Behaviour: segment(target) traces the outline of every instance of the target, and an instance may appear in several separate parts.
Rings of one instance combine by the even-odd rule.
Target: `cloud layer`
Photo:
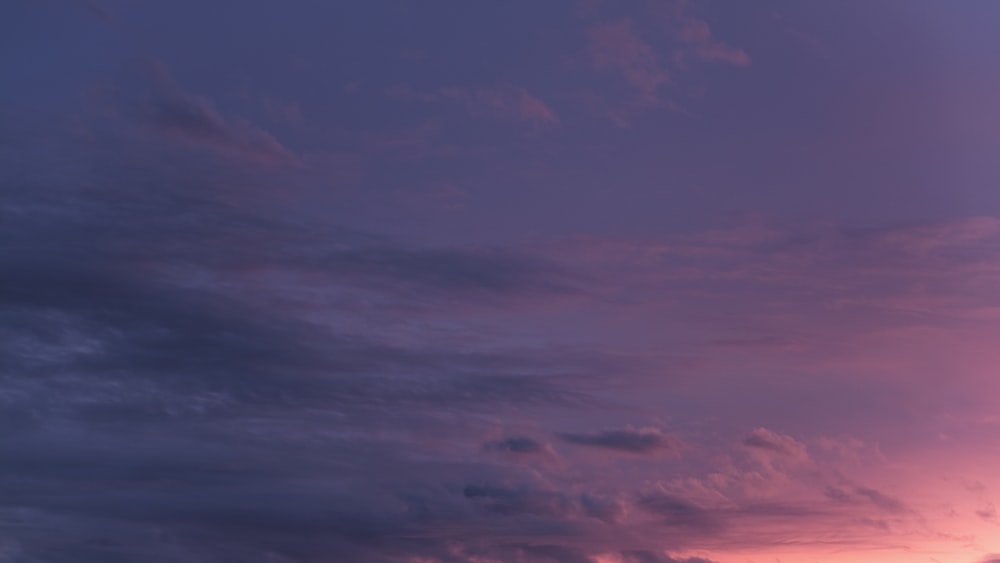
[[[678,0],[457,3],[242,2],[234,12],[190,0],[15,2],[0,25],[5,84],[0,139],[0,562],[371,563],[827,563],[997,560],[996,459],[1000,300],[1000,168],[988,147],[997,146],[996,6],[873,2],[862,11],[836,3],[731,3]]]

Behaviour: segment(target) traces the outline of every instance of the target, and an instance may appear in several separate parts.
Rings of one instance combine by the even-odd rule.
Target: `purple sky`
[[[599,0],[508,1],[6,0],[0,8],[0,533],[0,563],[912,563],[1000,562],[1000,346],[1000,2],[906,0],[791,1]]]

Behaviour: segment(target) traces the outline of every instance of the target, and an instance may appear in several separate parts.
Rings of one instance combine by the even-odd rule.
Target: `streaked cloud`
[[[273,135],[245,121],[228,120],[221,115],[206,98],[184,92],[173,82],[162,63],[157,63],[158,67],[156,71],[160,89],[152,106],[149,117],[151,125],[168,138],[265,163],[294,164],[298,162],[297,157],[280,143]]]
[[[681,444],[678,439],[655,428],[627,428],[618,430],[608,430],[592,434],[564,433],[558,435],[562,440],[571,444],[637,454],[648,454],[663,451],[677,452],[681,448]]]
[[[385,94],[391,98],[429,103],[456,104],[464,108],[467,113],[474,117],[487,117],[517,121],[534,125],[555,125],[559,123],[559,118],[553,109],[542,100],[530,94],[525,88],[514,87],[481,88],[473,89],[458,87],[444,87],[428,92],[419,92],[407,86],[399,86],[386,89]]]
[[[804,444],[789,436],[776,433],[765,428],[758,428],[750,432],[742,442],[747,447],[800,462],[809,461],[809,455]]]

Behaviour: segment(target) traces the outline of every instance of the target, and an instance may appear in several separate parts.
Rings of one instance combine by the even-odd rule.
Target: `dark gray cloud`
[[[872,488],[866,487],[857,487],[854,492],[858,495],[867,499],[874,505],[883,510],[896,513],[905,511],[906,507],[902,501],[896,498]]]
[[[575,512],[577,508],[574,500],[560,493],[524,488],[510,488],[487,485],[467,485],[463,491],[464,496],[488,510],[503,515],[516,515],[529,514],[541,516],[560,517],[565,517]]]
[[[491,451],[507,452],[515,454],[537,454],[547,452],[547,445],[530,437],[520,436],[513,436],[501,440],[491,441],[484,444],[484,449]]]
[[[976,510],[975,513],[977,516],[986,521],[995,521],[997,518],[997,511],[993,503],[987,503],[984,507]]]
[[[618,430],[609,430],[593,434],[563,433],[558,436],[563,440],[575,445],[595,447],[636,454],[649,454],[662,451],[678,451],[681,446],[679,440],[656,429],[649,428],[637,429],[627,428]]]
[[[587,516],[601,520],[607,523],[612,523],[620,521],[624,517],[626,510],[624,504],[616,498],[612,498],[586,493],[580,496],[580,503],[583,511]]]
[[[625,563],[716,563],[714,561],[699,557],[677,558],[661,553],[651,551],[635,550],[629,550],[622,553],[622,557]]]
[[[594,559],[587,555],[585,551],[579,549],[556,545],[528,545],[530,546],[520,546],[519,551],[530,561],[560,563],[594,563]]]
[[[542,543],[538,542],[532,543],[523,542],[523,543],[512,542],[505,544],[488,547],[490,548],[469,549],[462,555],[467,555],[469,559],[458,559],[454,561],[507,561],[529,563],[596,563],[594,559],[584,550],[563,545]]]
[[[500,553],[512,545],[524,560],[585,560],[569,541],[587,526],[601,525],[598,508],[584,514],[579,495],[529,489],[463,488],[466,483],[507,479],[519,471],[506,465],[452,461],[448,453],[423,451],[423,435],[449,436],[457,443],[478,443],[482,426],[457,427],[448,419],[516,407],[575,405],[589,401],[580,384],[594,357],[544,349],[508,351],[490,342],[455,347],[391,338],[382,327],[407,320],[406,311],[468,302],[486,306],[570,291],[566,274],[545,261],[503,249],[415,249],[379,236],[288,221],[232,206],[197,170],[95,160],[70,175],[29,168],[23,158],[6,155],[0,176],[0,341],[0,417],[6,436],[0,447],[0,525],[3,552],[18,561],[75,562],[303,562],[327,559],[394,563],[416,555],[439,561],[471,561],[477,548]],[[206,107],[169,107],[160,117],[192,134],[217,135],[220,123]],[[339,300],[315,302],[316,285],[299,286],[286,280],[308,277]],[[545,545],[517,543],[533,530],[548,537]],[[259,283],[258,271],[280,273],[278,282]],[[507,451],[532,449],[526,441],[508,440]],[[359,310],[375,328],[356,322]],[[473,535],[486,545],[464,545]],[[319,320],[302,312],[324,311]]]
[[[848,502],[852,498],[849,492],[840,488],[831,486],[824,489],[824,496],[831,500],[839,502]]]
[[[501,353],[403,347],[378,341],[375,337],[348,333],[285,316],[273,308],[252,306],[239,298],[239,293],[189,287],[161,274],[163,262],[144,269],[131,244],[155,248],[164,243],[153,222],[148,233],[124,220],[119,226],[126,243],[118,245],[100,231],[102,223],[115,217],[106,209],[77,232],[64,224],[46,233],[44,213],[31,214],[22,221],[5,221],[3,230],[7,240],[25,242],[6,246],[0,257],[0,314],[5,340],[0,355],[8,397],[35,400],[76,415],[124,422],[134,418],[237,410],[251,405],[262,406],[343,408],[521,402],[538,404],[567,403],[581,396],[564,388],[556,358],[518,356]],[[178,238],[176,243],[195,246],[187,261],[168,254],[157,259],[187,266],[198,259],[198,241]],[[46,412],[37,403],[27,411]],[[53,405],[53,391],[63,391]]]
[[[719,514],[680,497],[664,493],[656,493],[643,494],[637,501],[635,505],[659,517],[664,524],[673,527],[686,528],[701,532],[717,530],[722,526],[722,520]]]
[[[824,489],[824,495],[831,500],[841,503],[860,502],[869,503],[884,511],[892,513],[901,513],[907,511],[906,505],[900,500],[875,489],[869,487],[857,486],[849,489],[841,487],[830,486]]]

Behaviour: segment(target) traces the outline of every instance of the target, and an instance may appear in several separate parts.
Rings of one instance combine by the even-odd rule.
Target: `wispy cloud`
[[[670,494],[655,492],[643,496],[638,499],[637,506],[657,516],[666,525],[671,527],[688,528],[704,533],[720,530],[722,523],[717,514],[690,501]]]
[[[23,556],[56,562],[210,560],[231,556],[243,561],[299,561],[323,556],[355,561],[402,561],[415,554],[472,562],[475,545],[458,560],[453,547],[467,532],[496,528],[497,518],[545,517],[567,532],[612,517],[614,511],[590,497],[543,489],[460,489],[469,482],[504,478],[515,471],[503,460],[464,463],[442,470],[448,456],[428,458],[399,447],[400,439],[446,434],[478,446],[483,426],[457,428],[438,419],[443,412],[465,417],[518,406],[571,405],[585,396],[560,352],[511,350],[469,343],[461,348],[392,339],[389,323],[374,331],[351,321],[351,308],[377,309],[389,303],[442,307],[454,298],[485,292],[503,300],[535,284],[519,274],[547,266],[511,251],[418,250],[378,236],[331,228],[317,237],[308,226],[237,210],[192,171],[174,170],[174,176],[131,176],[132,166],[111,167],[94,188],[41,182],[28,190],[11,179],[33,173],[23,161],[0,177],[7,197],[0,209],[0,234],[11,243],[0,248],[0,411],[8,435],[3,444],[1,519],[25,524],[3,540]],[[552,552],[589,554],[555,531],[549,537]],[[503,552],[516,535],[497,532],[487,551]],[[527,440],[509,439],[501,445],[509,452],[533,449]],[[311,319],[292,303],[300,298],[325,316]],[[295,280],[321,277],[314,287]]]
[[[282,101],[269,97],[263,97],[260,102],[269,118],[277,122],[289,125],[300,125],[303,121],[302,111],[298,103]]]
[[[618,430],[608,430],[593,434],[564,433],[559,435],[561,439],[571,444],[618,451],[636,454],[649,454],[661,451],[677,452],[681,447],[680,440],[655,428],[627,428]]]
[[[298,163],[298,158],[269,133],[245,121],[228,120],[221,115],[206,98],[183,92],[171,79],[164,65],[157,63],[156,75],[159,89],[149,115],[149,122],[158,132],[171,139],[264,163],[293,164]]]
[[[991,522],[996,521],[998,516],[996,506],[991,502],[987,502],[984,506],[976,510],[975,513],[976,515],[985,521]]]
[[[750,448],[800,462],[810,461],[805,445],[790,436],[779,434],[764,428],[756,428],[744,439],[743,444]]]
[[[887,511],[897,513],[905,510],[905,506],[900,500],[875,489],[868,487],[858,487],[853,491],[857,494],[867,499],[873,504],[879,508]]]
[[[514,436],[505,439],[488,442],[483,445],[485,450],[517,454],[539,454],[547,452],[549,449],[546,444],[529,437],[519,436]]]
[[[486,117],[518,121],[528,124],[552,126],[559,123],[559,118],[553,109],[543,101],[529,93],[525,88],[517,87],[478,88],[446,87],[426,92],[419,92],[407,86],[399,86],[386,89],[385,94],[391,98],[429,103],[444,103],[457,104],[473,117]]]
[[[512,516],[527,514],[543,516],[564,517],[580,508],[575,500],[555,492],[522,488],[518,489],[499,487],[488,485],[467,485],[463,491],[464,496],[487,510],[503,515]]]
[[[660,65],[651,46],[638,36],[632,18],[624,18],[614,22],[597,25],[589,31],[590,50],[594,66],[601,70],[615,70],[636,90],[639,105],[652,107],[659,104],[659,88],[669,82],[669,75]]]

